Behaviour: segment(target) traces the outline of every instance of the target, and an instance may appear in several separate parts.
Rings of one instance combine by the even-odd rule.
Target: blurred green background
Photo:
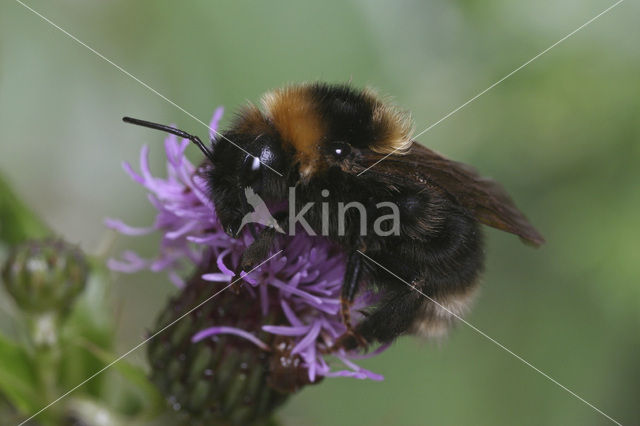
[[[639,4],[628,0],[421,137],[420,141],[448,156],[472,164],[504,184],[549,242],[539,250],[530,249],[511,236],[490,230],[483,290],[467,320],[623,424],[640,424],[640,119]],[[29,5],[207,123],[216,105],[232,109],[283,83],[318,79],[374,86],[413,113],[417,130],[422,130],[612,4],[604,0],[515,2],[506,0],[358,1],[286,2],[205,1],[175,2],[146,0],[133,2],[28,1]],[[162,136],[123,125],[119,118],[129,115],[170,123],[206,136],[207,129],[17,3],[7,0],[0,5],[0,167],[16,189],[56,231],[92,253],[105,237],[104,216],[119,217],[136,226],[150,223],[153,212],[142,189],[131,183],[120,167],[122,161],[136,162],[141,145],[149,142],[155,171],[162,172]],[[331,378],[298,394],[279,414],[284,425],[476,424],[480,425],[543,424],[609,424],[604,417],[463,324],[442,344],[424,344],[406,337],[382,355],[362,364],[387,377],[383,383]],[[119,316],[121,353],[140,341],[174,288],[163,275],[119,276],[113,290]],[[157,238],[119,239],[113,253],[129,247],[153,255]],[[130,357],[144,363],[143,349]]]

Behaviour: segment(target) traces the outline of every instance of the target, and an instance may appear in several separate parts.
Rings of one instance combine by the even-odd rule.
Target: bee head
[[[402,150],[411,144],[411,122],[409,117],[381,99],[371,90],[357,90],[345,85],[332,85],[314,83],[289,86],[265,94],[261,101],[261,109],[251,104],[241,110],[227,136],[235,142],[241,141],[246,150],[252,153],[255,158],[246,158],[241,173],[265,176],[255,170],[272,168],[281,174],[290,177],[296,182],[307,182],[312,179],[320,178],[333,168],[348,172],[364,150],[372,151],[379,154]]]

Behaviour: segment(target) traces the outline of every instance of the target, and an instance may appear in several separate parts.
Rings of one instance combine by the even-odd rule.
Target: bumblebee
[[[341,298],[341,314],[348,331],[335,345],[349,349],[375,342],[388,343],[405,332],[430,337],[442,335],[457,316],[464,312],[472,299],[482,271],[484,257],[481,225],[487,225],[519,236],[524,242],[537,246],[545,241],[497,182],[480,176],[472,167],[446,158],[412,140],[412,125],[409,115],[368,89],[360,90],[347,85],[309,83],[289,86],[264,94],[260,106],[250,104],[240,109],[230,127],[207,146],[196,137],[175,128],[129,118],[124,121],[166,131],[192,140],[206,156],[210,192],[219,220],[227,233],[235,236],[243,217],[251,212],[246,200],[245,189],[249,188],[270,206],[279,225],[290,233],[297,230],[291,213],[304,211],[305,227],[302,231],[324,235],[342,247],[346,265]],[[265,227],[255,235],[255,241],[244,253],[241,265],[245,271],[267,258],[274,245],[275,227]],[[361,285],[374,286],[383,297],[365,312],[362,320],[352,326],[350,314],[353,301]],[[378,207],[383,202],[395,206],[396,220],[383,226],[386,215]],[[278,207],[288,203],[289,209]]]

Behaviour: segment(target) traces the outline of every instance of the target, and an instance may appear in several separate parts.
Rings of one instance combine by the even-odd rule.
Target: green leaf
[[[111,367],[118,371],[129,384],[133,385],[134,389],[139,396],[143,407],[143,416],[152,417],[158,414],[165,409],[165,402],[163,397],[159,392],[153,383],[150,382],[144,369],[125,360],[121,359],[113,364]],[[105,364],[108,365],[118,359],[117,356],[106,351],[88,341],[80,341],[79,344],[84,347]]]
[[[47,227],[37,216],[12,190],[1,174],[0,176],[0,242],[9,245],[14,245],[26,240],[31,239],[42,238],[51,235]]]
[[[29,361],[30,357],[24,349],[4,336],[0,334],[0,390],[11,403],[20,411],[26,414],[34,412],[42,406],[43,402],[41,398],[41,394],[38,390],[38,381],[35,373]]]

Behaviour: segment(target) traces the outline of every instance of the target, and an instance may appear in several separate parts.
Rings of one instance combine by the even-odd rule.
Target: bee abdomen
[[[463,316],[469,309],[478,291],[478,283],[475,282],[463,291],[458,293],[441,296],[434,298],[425,298],[422,306],[419,310],[414,321],[409,329],[409,333],[422,337],[430,339],[444,337],[455,321]]]

